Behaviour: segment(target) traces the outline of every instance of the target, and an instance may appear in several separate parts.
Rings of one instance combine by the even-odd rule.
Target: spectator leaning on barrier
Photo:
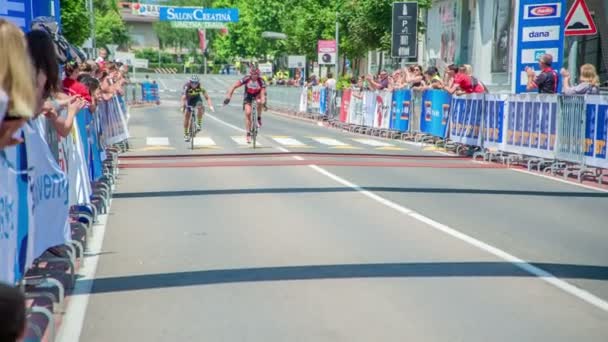
[[[482,93],[487,92],[487,89],[483,83],[476,78],[473,74],[473,70],[471,65],[467,64],[464,64],[459,67],[459,72],[463,73],[468,76],[470,77],[473,90],[474,93]]]
[[[571,76],[569,72],[565,69],[561,69],[561,74],[563,78],[563,93],[566,95],[583,95],[587,94],[592,95],[599,95],[599,87],[600,83],[599,78],[597,74],[595,66],[591,64],[585,64],[580,67],[580,83],[573,87],[570,83]]]
[[[26,43],[22,32],[17,26],[3,19],[0,19],[0,60],[0,90],[5,93],[7,98],[5,101],[8,102],[0,116],[0,150],[6,147],[18,144],[23,141],[14,135],[21,127],[34,113],[36,105],[36,100],[33,71],[26,47]]]
[[[373,89],[380,90],[385,90],[389,87],[389,83],[388,74],[386,70],[382,70],[379,75],[379,77],[377,81],[370,75],[367,76],[367,80]]]
[[[461,95],[463,94],[482,93],[484,92],[483,88],[478,83],[475,87],[473,84],[472,77],[468,75],[463,72],[460,72],[460,68],[453,64],[449,65],[446,71],[446,75],[448,80],[446,85],[444,85],[444,89],[451,94]]]
[[[549,54],[544,54],[539,59],[540,74],[537,77],[534,69],[529,67],[525,69],[528,79],[527,86],[527,90],[530,91],[537,89],[539,93],[554,94],[557,92],[558,80],[558,73],[552,68],[553,56]]]
[[[426,70],[424,74],[425,80],[425,84],[426,84],[422,89],[443,89],[444,85],[442,78],[440,77],[438,69],[435,67],[431,66]]]
[[[5,342],[13,342],[20,341],[24,336],[26,328],[26,307],[25,298],[20,289],[4,284],[0,283],[0,341]]]
[[[422,73],[422,68],[421,66],[416,64],[408,67],[403,70],[405,70],[406,80],[407,85],[411,88],[414,88],[423,87],[424,77]]]

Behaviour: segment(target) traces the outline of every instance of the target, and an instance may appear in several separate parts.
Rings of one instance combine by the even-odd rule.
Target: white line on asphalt
[[[552,274],[504,251],[456,230],[446,225],[442,224],[412,210],[390,201],[364,189],[357,185],[346,180],[315,165],[310,165],[309,167],[341,184],[345,185],[382,204],[430,226],[435,229],[498,257],[531,274],[554,286],[607,312],[608,312],[608,302],[586,291],[558,278]]]
[[[429,226],[437,230],[506,261],[511,263],[515,266],[535,276],[549,284],[598,308],[608,313],[608,302],[586,291],[558,278],[554,275],[523,260],[502,250],[470,236],[460,232],[455,229],[431,219],[410,209],[382,197],[342,178],[316,165],[309,165],[309,167],[335,181],[353,189],[365,196]],[[288,152],[290,151],[282,147],[277,147],[277,149],[283,152]],[[305,160],[301,157],[297,156],[292,157],[297,160]],[[241,129],[228,123],[227,125],[239,130]]]
[[[95,232],[88,243],[88,250],[85,254],[84,263],[79,270],[79,277],[75,285],[73,293],[76,293],[69,300],[69,304],[65,311],[65,315],[60,328],[57,341],[62,342],[68,342],[79,341],[83,326],[94,279],[95,279],[97,266],[99,261],[106,229],[107,219],[107,214],[103,214],[98,216],[98,223],[94,225],[93,230]],[[112,200],[110,200],[109,209],[111,205]]]
[[[228,127],[232,128],[241,132],[246,132],[246,130],[238,127],[222,120],[208,113],[206,115],[212,119]]]
[[[296,139],[289,137],[271,137],[271,139],[282,145],[292,147],[306,147],[306,144],[303,143]]]
[[[146,140],[146,145],[153,146],[166,146],[170,145],[168,137],[147,137]]]
[[[194,146],[211,147],[217,146],[214,140],[212,138],[208,137],[195,137],[193,142]]]
[[[549,176],[543,174],[520,169],[510,168],[509,170],[543,178],[555,181],[566,184],[573,185],[587,189],[603,192],[608,193],[608,189],[606,189],[595,187],[588,185],[577,183],[563,179],[558,178]]]
[[[386,142],[372,139],[356,138],[355,138],[351,140],[353,140],[357,142],[362,144],[371,146],[376,147],[389,147],[395,146]]]
[[[331,138],[319,137],[312,137],[312,139],[324,145],[333,146],[348,146],[348,144],[342,142],[336,139]]]

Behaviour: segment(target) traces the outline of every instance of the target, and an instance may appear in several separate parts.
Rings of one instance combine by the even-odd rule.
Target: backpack
[[[471,82],[473,89],[477,88],[477,87],[480,83],[484,90],[484,93],[489,93],[489,89],[486,86],[486,85],[480,82],[479,81],[476,77],[472,76],[470,76],[471,78]]]
[[[31,30],[41,30],[49,34],[54,44],[57,57],[59,64],[65,64],[70,61],[74,61],[81,63],[86,60],[86,56],[78,49],[68,42],[60,31],[57,23],[53,17],[37,17],[32,22],[30,26]]]

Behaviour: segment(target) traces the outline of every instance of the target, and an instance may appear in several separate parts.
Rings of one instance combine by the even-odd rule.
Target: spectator
[[[440,76],[439,73],[438,69],[435,67],[431,66],[424,72],[426,87],[422,87],[425,89],[443,89],[444,85],[443,81]]]
[[[448,80],[447,85],[444,85],[444,89],[451,94],[456,94],[458,95],[476,93],[483,93],[483,87],[474,86],[473,83],[472,77],[462,72],[461,73],[459,68],[453,64],[448,66],[446,73]]]
[[[307,81],[307,86],[318,86],[319,84],[318,80],[316,76],[317,75],[312,74],[309,78],[308,83]]]
[[[580,73],[579,84],[573,87],[570,83],[571,75],[566,69],[562,69],[561,72],[563,79],[563,93],[566,95],[583,95],[587,94],[594,95],[598,95],[600,82],[596,70],[595,66],[591,64],[585,64],[580,67]]]
[[[424,77],[422,71],[422,67],[418,64],[414,65],[404,69],[405,71],[405,83],[411,88],[419,88],[423,86],[424,81]]]
[[[525,69],[528,79],[526,90],[531,91],[537,89],[539,93],[554,94],[557,92],[558,80],[558,76],[556,71],[552,67],[553,56],[549,54],[543,54],[539,60],[540,73],[537,77],[534,69],[529,67]]]
[[[367,79],[373,89],[380,90],[384,90],[388,88],[389,86],[388,74],[386,70],[382,70],[380,73],[379,78],[376,82],[371,75],[368,75]]]
[[[15,342],[21,340],[25,334],[26,324],[26,315],[25,298],[19,289],[11,286],[0,283],[0,341],[7,342]]]
[[[0,113],[0,150],[8,146],[19,144],[22,140],[14,137],[15,132],[25,123],[26,119],[32,116],[35,110],[36,104],[36,100],[33,71],[31,66],[22,32],[18,27],[6,20],[0,18],[0,61],[0,88],[8,97],[8,104],[5,113]]]
[[[99,51],[99,55],[97,59],[94,61],[102,67],[105,65],[105,62],[108,55],[108,51],[104,48],[102,46]]]
[[[471,78],[471,82],[473,87],[473,92],[476,93],[482,93],[487,92],[487,89],[485,85],[474,76],[473,77],[473,73],[472,66],[468,64],[464,64],[459,67],[459,72],[463,73]]]
[[[101,95],[100,84],[98,80],[91,76],[86,74],[81,74],[78,79],[78,81],[87,87],[89,91],[91,98],[91,102],[89,106],[91,113],[95,113],[97,106],[99,99],[100,101]]]
[[[91,98],[88,89],[81,83],[77,81],[79,74],[80,69],[78,64],[73,61],[69,61],[65,66],[65,71],[66,77],[63,82],[63,86],[65,91],[68,95],[81,97],[89,103],[91,102]]]
[[[36,110],[36,114],[40,113],[43,102],[47,99],[60,91],[60,84],[59,69],[56,56],[54,44],[49,34],[41,30],[32,30],[26,34],[28,50],[33,64],[37,90],[37,95],[38,104]]]
[[[333,74],[331,72],[327,74],[327,76],[328,78],[325,83],[324,86],[331,90],[335,90],[336,88],[336,79],[333,78]]]

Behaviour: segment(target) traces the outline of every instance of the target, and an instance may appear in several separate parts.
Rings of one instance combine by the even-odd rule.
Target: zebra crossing
[[[369,149],[389,151],[404,151],[408,150],[404,143],[397,141],[386,141],[377,139],[361,138],[340,138],[316,136],[297,137],[287,136],[262,135],[258,139],[257,146],[262,148],[266,147],[279,146],[286,148],[297,149],[335,149],[354,150]],[[202,135],[194,138],[194,144],[195,148],[204,149],[218,149],[245,148],[252,147],[247,142],[245,136],[208,136]],[[177,138],[161,137],[146,137],[145,142],[147,148],[163,147],[164,148],[180,146],[184,144],[183,140]]]

